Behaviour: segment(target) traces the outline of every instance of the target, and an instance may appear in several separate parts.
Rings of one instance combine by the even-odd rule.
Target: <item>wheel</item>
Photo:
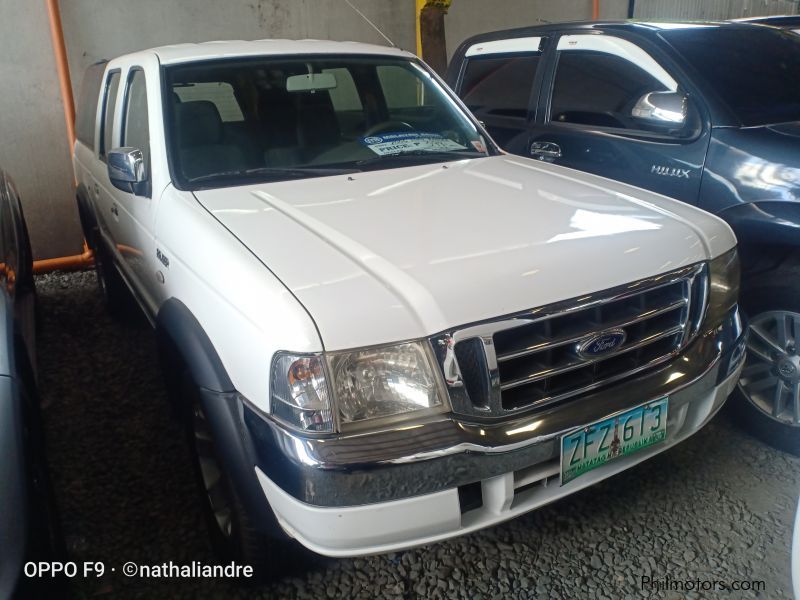
[[[116,318],[121,318],[129,314],[132,302],[128,288],[112,262],[111,256],[102,243],[95,243],[94,261],[98,284],[108,310],[111,315]]]
[[[800,455],[800,347],[800,295],[787,281],[797,280],[784,273],[774,273],[761,285],[752,287],[750,292],[744,296],[744,306],[750,325],[747,347],[747,356],[740,380],[732,396],[734,410],[744,428],[765,442],[777,448],[796,455]]]
[[[196,477],[202,498],[202,505],[214,554],[219,561],[253,566],[254,577],[241,581],[254,583],[268,581],[285,572],[285,566],[296,551],[296,543],[288,539],[282,540],[268,538],[254,528],[231,481],[226,475],[215,445],[212,428],[205,413],[197,386],[187,372],[183,377],[181,396],[185,402],[188,434]]]

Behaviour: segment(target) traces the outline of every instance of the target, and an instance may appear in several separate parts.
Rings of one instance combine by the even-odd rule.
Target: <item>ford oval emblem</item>
[[[582,358],[589,359],[597,358],[614,352],[624,345],[627,337],[626,332],[622,329],[612,329],[594,335],[581,342],[578,347],[578,353]]]

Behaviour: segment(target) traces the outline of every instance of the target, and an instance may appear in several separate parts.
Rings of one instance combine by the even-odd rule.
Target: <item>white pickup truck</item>
[[[80,99],[74,160],[81,220],[111,309],[118,311],[130,292],[154,326],[171,395],[184,410],[213,539],[222,554],[267,570],[279,561],[286,536],[325,556],[349,556],[392,551],[450,538],[520,515],[631,467],[697,432],[720,409],[740,374],[745,332],[737,309],[738,267],[734,236],[723,221],[678,201],[588,174],[505,154],[436,75],[407,51],[353,43],[265,40],[176,45],[134,53],[89,67]]]

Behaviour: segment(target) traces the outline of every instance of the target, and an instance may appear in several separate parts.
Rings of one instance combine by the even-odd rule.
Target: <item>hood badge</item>
[[[577,352],[580,357],[586,359],[595,359],[603,356],[612,354],[619,350],[624,344],[627,338],[626,332],[620,328],[615,328],[595,334],[585,339],[578,344]]]

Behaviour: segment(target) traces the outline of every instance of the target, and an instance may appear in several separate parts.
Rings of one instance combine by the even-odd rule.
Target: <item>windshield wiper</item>
[[[215,179],[228,179],[238,177],[273,176],[278,180],[286,178],[290,179],[330,175],[345,174],[359,172],[359,169],[349,168],[299,167],[260,167],[258,168],[229,170],[211,173],[187,179],[187,183],[198,183]]]
[[[481,152],[468,150],[440,151],[413,150],[389,154],[379,155],[365,159],[360,160],[355,163],[358,167],[361,167],[381,162],[391,161],[415,161],[429,159],[433,162],[444,160],[455,160],[461,158],[476,158],[485,157],[488,155]]]

